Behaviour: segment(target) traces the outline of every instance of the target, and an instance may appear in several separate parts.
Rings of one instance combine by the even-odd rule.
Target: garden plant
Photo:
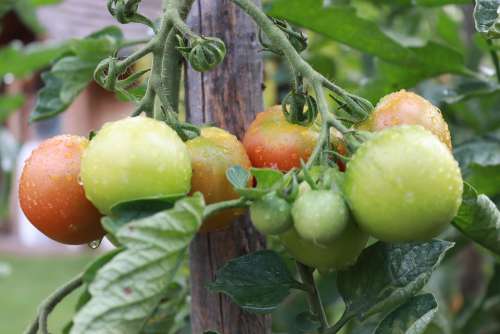
[[[273,333],[464,333],[500,333],[500,213],[497,208],[500,192],[500,137],[498,33],[498,1],[475,1],[476,57],[487,57],[493,71],[488,72],[463,60],[458,24],[451,18],[465,1],[353,1],[279,0],[265,2],[265,10],[253,0],[227,0],[227,6],[237,6],[257,24],[263,54],[286,67],[286,75],[291,81],[279,104],[259,111],[241,139],[214,124],[191,124],[182,117],[182,68],[206,73],[218,67],[232,51],[220,37],[199,35],[185,22],[194,0],[165,0],[160,19],[144,17],[140,11],[140,0],[107,0],[107,11],[121,24],[145,24],[155,33],[139,42],[124,39],[119,27],[108,27],[85,38],[43,50],[45,56],[31,70],[49,63],[31,119],[32,123],[63,113],[91,80],[137,107],[129,117],[108,123],[84,137],[63,134],[43,141],[33,152],[24,167],[19,186],[19,203],[32,224],[50,238],[64,244],[98,246],[102,238],[108,238],[116,248],[97,258],[79,275],[44,300],[26,334],[49,333],[48,320],[51,312],[69,293],[80,293],[73,319],[68,319],[65,333],[189,333],[190,289],[188,278],[189,245],[198,233],[220,233],[247,212],[255,229],[267,239],[267,248],[232,259],[219,268],[205,289],[226,295],[246,312],[273,315]],[[368,83],[341,87],[335,77],[321,72],[309,48],[316,44],[324,35],[379,59],[367,64],[378,71]],[[436,10],[439,41],[413,45],[386,33],[369,20],[371,14],[397,21],[399,15],[424,15],[406,25],[416,25],[433,16]],[[481,258],[479,291],[474,296],[449,294],[457,285],[457,259],[470,249]],[[1,52],[33,57],[41,54],[11,45]],[[152,58],[151,68],[139,69],[136,63],[148,56]],[[31,69],[17,67],[15,75],[22,76]],[[4,96],[4,103],[16,104],[12,96]],[[205,328],[205,333],[219,333],[217,328]],[[307,29],[316,33],[310,41],[306,35]],[[134,49],[124,57],[122,49]],[[378,12],[373,2],[385,7]]]

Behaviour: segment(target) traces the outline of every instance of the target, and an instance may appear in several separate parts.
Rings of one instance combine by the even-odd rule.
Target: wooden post
[[[201,74],[188,69],[187,76],[187,119],[196,124],[212,122],[228,130],[241,138],[247,125],[263,107],[262,96],[263,67],[258,40],[258,30],[250,18],[228,0],[197,0],[192,8],[188,22],[193,29],[202,35],[219,37],[225,41],[228,50],[228,54],[223,64],[212,71]],[[192,302],[191,322],[193,334],[200,334],[207,330],[216,330],[222,334],[261,334],[270,332],[270,317],[259,316],[245,312],[223,295],[209,292],[205,286],[215,278],[215,271],[231,258],[237,257],[264,247],[264,240],[253,228],[247,218],[238,221],[227,231],[198,235],[190,246]]]

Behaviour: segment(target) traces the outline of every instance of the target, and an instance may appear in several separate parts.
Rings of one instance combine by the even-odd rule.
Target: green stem
[[[214,214],[218,212],[226,209],[235,208],[244,208],[249,206],[248,201],[244,198],[240,198],[238,199],[221,202],[215,203],[209,205],[205,207],[203,218],[205,219]]]
[[[43,334],[49,334],[48,327],[48,316],[57,305],[59,303],[67,296],[83,284],[82,273],[77,276],[63,286],[58,289],[51,295],[47,299],[43,301],[39,308],[39,311],[36,319],[32,323],[29,328],[25,332],[25,334],[34,334],[38,333],[39,328]]]
[[[322,303],[321,298],[314,279],[313,275],[314,269],[307,266],[301,263],[297,262],[297,266],[299,274],[304,285],[307,286],[308,297],[308,301],[310,306],[311,312],[317,316],[320,322],[319,333],[325,333],[325,332],[329,326],[325,311]]]
[[[328,102],[323,91],[323,86],[339,96],[343,98],[344,102],[355,112],[367,117],[367,112],[365,109],[372,107],[370,102],[359,97],[354,96],[332,82],[316,71],[303,59],[290,42],[284,32],[279,29],[251,0],[231,0],[251,17],[267,36],[269,40],[277,49],[281,51],[293,68],[295,72],[299,74],[313,86],[318,100],[319,110],[321,114],[323,122],[321,134],[317,144],[310,158],[307,163],[307,166],[311,166],[316,160],[329,140],[329,128],[332,126],[344,134],[350,132],[333,114],[329,112]]]
[[[355,315],[346,311],[338,321],[331,327],[326,330],[325,334],[335,334],[339,332],[349,321],[355,317]]]
[[[177,39],[176,38],[176,30],[180,30],[180,25],[186,28],[192,35],[192,33],[184,22],[193,4],[194,0],[184,0],[180,3],[176,0],[176,2],[168,4],[166,8],[167,12],[175,28],[171,30],[168,36],[163,50],[163,54],[160,77],[160,81],[161,83],[159,93],[167,100],[174,111],[178,113],[179,96],[182,67],[182,57],[176,48]]]
[[[500,63],[498,55],[496,51],[496,50],[493,49],[493,44],[492,40],[488,39],[487,38],[487,43],[489,47],[490,56],[491,56],[496,72],[496,74],[498,82],[500,82]]]

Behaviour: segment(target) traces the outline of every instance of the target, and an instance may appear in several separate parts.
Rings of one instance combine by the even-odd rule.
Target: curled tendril
[[[224,59],[227,51],[224,43],[221,39],[213,37],[201,37],[197,38],[192,41],[186,39],[180,36],[177,36],[178,40],[178,50],[187,60],[190,63],[194,70],[201,72],[208,71],[220,64]]]
[[[306,35],[303,32],[293,28],[287,21],[274,18],[270,17],[271,21],[282,31],[283,31],[290,42],[296,51],[300,53],[306,49],[308,44],[308,40]],[[262,31],[260,31],[259,36],[259,40],[261,44],[266,51],[269,51],[282,56],[283,52],[273,47],[271,44],[267,43]]]
[[[293,90],[287,94],[283,100],[282,105],[283,112],[287,120],[291,123],[307,126],[313,123],[317,117],[318,113],[318,107],[315,98],[306,93],[300,93]]]
[[[100,62],[97,66],[94,72],[94,80],[100,85],[107,90],[114,91],[116,86],[117,74],[117,69],[116,67],[118,59],[115,57],[108,57]]]
[[[119,23],[124,24],[131,23],[131,22],[144,24],[155,30],[156,28],[153,22],[146,17],[138,13],[139,3],[143,0],[108,0],[107,5],[108,10],[112,16],[116,18]]]
[[[99,63],[96,68],[94,72],[94,80],[101,86],[106,89],[110,91],[119,91],[123,93],[126,89],[132,86],[145,74],[151,70],[149,69],[144,70],[128,75],[129,73],[123,75],[121,70],[118,64],[118,58],[114,57],[108,57]],[[121,78],[122,75],[125,78]]]

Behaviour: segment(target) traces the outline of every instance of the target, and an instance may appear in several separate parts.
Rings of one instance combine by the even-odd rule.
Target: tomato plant
[[[201,135],[195,139],[189,140],[186,144],[191,157],[192,165],[191,193],[199,192],[203,193],[206,203],[214,203],[239,198],[239,196],[226,178],[226,171],[230,166],[239,165],[248,169],[251,167],[249,159],[243,146],[235,136],[222,129],[211,127],[201,129]],[[244,210],[238,209],[230,209],[218,213],[205,221],[201,229],[202,231],[206,232],[224,229],[239,216],[244,213]]]
[[[77,136],[61,135],[44,141],[34,150],[24,166],[19,186],[19,198],[21,207],[28,219],[34,226],[48,237],[61,243],[78,245],[101,239],[105,233],[100,224],[101,215],[93,205],[85,197],[83,188],[79,182],[81,157],[88,144],[87,139]]]
[[[423,241],[432,239],[445,229],[456,215],[462,199],[463,182],[458,164],[445,145],[429,132],[420,126],[399,126],[382,131],[371,140],[362,145],[353,156],[347,167],[345,185],[345,193],[356,220],[362,229],[379,239],[384,241],[395,242]]]
[[[52,64],[42,75],[43,85],[30,120],[43,120],[65,111],[92,79],[103,88],[135,105],[131,117],[105,124],[89,142],[80,137],[57,137],[42,144],[27,162],[20,184],[20,202],[32,224],[57,241],[78,244],[101,238],[105,231],[120,247],[95,260],[86,271],[56,291],[43,303],[27,334],[48,333],[47,317],[57,303],[80,285],[83,289],[75,314],[64,331],[68,333],[240,333],[260,333],[272,331],[261,314],[273,314],[273,332],[335,334],[411,332],[434,333],[497,333],[498,323],[500,232],[500,145],[498,112],[500,72],[498,50],[500,7],[487,0],[477,0],[475,9],[456,7],[464,1],[376,1],[267,0],[266,13],[252,0],[213,0],[210,6],[194,6],[197,30],[186,22],[193,0],[164,0],[157,20],[141,14],[140,0],[107,0],[107,11],[120,23],[145,24],[153,37],[129,41],[118,27],[107,27],[82,39],[50,47],[23,48],[15,44],[0,50],[0,70],[6,82]],[[1,96],[0,121],[4,121],[10,105],[19,105],[19,96]],[[249,116],[262,106],[261,87],[266,89],[266,105],[272,105],[248,124]],[[265,83],[261,82],[262,67],[257,55],[261,48],[275,56],[266,58]],[[28,7],[11,2],[0,7],[0,17],[7,7],[17,12]],[[0,146],[0,182],[5,174],[4,148]],[[463,282],[480,282],[470,290],[461,286]],[[474,16],[475,24],[464,24],[466,16]],[[479,253],[469,240],[482,246]],[[225,293],[232,302],[213,293]],[[185,90],[180,89],[184,72]],[[248,209],[251,222],[243,217]]]
[[[191,185],[191,160],[186,146],[175,132],[164,123],[149,118],[135,117],[105,124],[91,141],[82,158],[81,177],[87,198],[104,214],[110,214],[112,208],[118,204],[136,200],[151,199],[173,198],[182,196],[189,192]]]

